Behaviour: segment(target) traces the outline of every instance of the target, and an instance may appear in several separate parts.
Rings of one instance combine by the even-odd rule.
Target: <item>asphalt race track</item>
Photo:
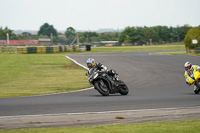
[[[195,95],[193,91],[193,86],[189,86],[185,83],[184,74],[184,66],[183,66],[186,61],[189,61],[194,64],[200,65],[200,57],[196,56],[178,55],[154,55],[149,52],[121,52],[117,53],[95,53],[73,54],[67,55],[71,58],[83,65],[86,66],[86,60],[89,58],[94,58],[96,62],[100,62],[105,65],[110,69],[112,68],[116,70],[122,80],[126,83],[129,88],[130,92],[127,96],[123,96],[119,94],[116,94],[105,97],[100,95],[98,92],[93,89],[83,91],[68,93],[57,94],[40,96],[24,97],[10,98],[0,98],[0,116],[11,116],[28,115],[49,114],[72,113],[95,112],[111,111],[132,110],[151,109],[168,108],[172,108],[193,107],[200,106],[200,95]]]

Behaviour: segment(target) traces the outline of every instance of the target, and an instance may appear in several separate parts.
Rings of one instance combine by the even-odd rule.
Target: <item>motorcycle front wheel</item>
[[[102,95],[104,96],[108,96],[109,94],[109,90],[106,84],[102,81],[100,82],[95,82],[94,87],[95,85],[96,90]],[[104,83],[101,83],[102,82]]]
[[[122,84],[121,83],[119,92],[121,95],[127,95],[129,92],[129,90],[125,83],[122,81],[121,80]]]

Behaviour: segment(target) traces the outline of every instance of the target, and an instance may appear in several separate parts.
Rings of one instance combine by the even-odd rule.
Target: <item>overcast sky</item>
[[[118,29],[122,29],[129,26],[155,26],[159,25],[166,26],[183,26],[184,24],[188,24],[191,26],[196,26],[200,25],[200,0],[0,0],[0,27],[7,27],[13,30],[39,30],[40,26],[47,22],[51,25],[53,25],[55,29],[60,30],[65,30],[69,27],[73,27],[77,30],[95,30],[109,28]]]

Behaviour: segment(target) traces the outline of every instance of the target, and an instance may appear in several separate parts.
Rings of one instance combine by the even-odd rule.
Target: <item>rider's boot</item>
[[[200,90],[199,88],[194,85],[194,92],[195,94],[199,94]]]

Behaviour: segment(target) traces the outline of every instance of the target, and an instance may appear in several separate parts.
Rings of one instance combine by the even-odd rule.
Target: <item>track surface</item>
[[[122,96],[118,94],[112,95],[105,97],[101,96],[98,92],[92,89],[84,91],[68,93],[49,95],[28,97],[8,98],[0,98],[0,116],[32,115],[43,114],[73,113],[88,112],[116,111],[123,110],[133,110],[144,109],[165,108],[190,107],[200,106],[200,95],[195,95],[193,92],[193,86],[189,87],[185,84],[184,73],[184,68],[183,66],[186,61],[189,61],[194,64],[200,65],[200,57],[192,56],[178,55],[174,56],[170,55],[149,55],[149,52],[127,52],[125,53],[93,53],[75,54],[67,55],[80,63],[84,65],[87,58],[94,58],[96,62],[100,62],[107,66],[110,70],[112,68],[116,70],[122,80],[126,83],[130,90],[130,93],[126,96]]]

